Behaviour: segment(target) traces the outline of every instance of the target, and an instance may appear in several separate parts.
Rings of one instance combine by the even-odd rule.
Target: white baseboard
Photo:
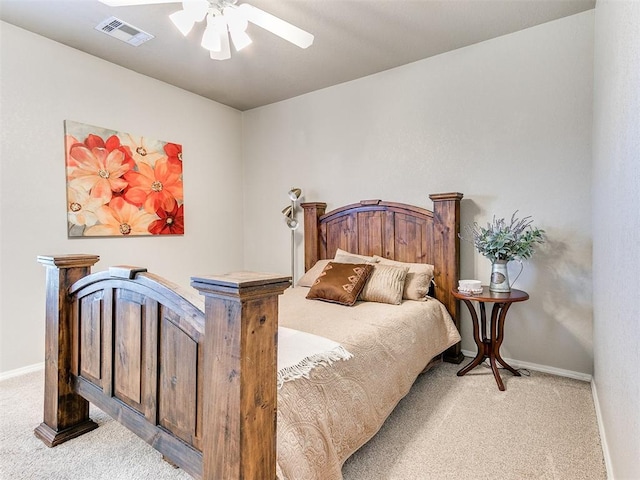
[[[593,388],[593,382],[592,375],[558,368],[549,366],[526,362],[519,361],[514,359],[504,358],[505,361],[515,368],[523,368],[544,373],[554,374],[560,376],[584,381],[591,382]],[[26,374],[40,370],[44,368],[44,361],[40,363],[0,373],[0,381]],[[468,350],[462,350],[463,355],[471,358],[475,357],[476,353]],[[594,399],[595,397],[595,388],[594,390]]]
[[[592,379],[591,383],[592,393],[598,426],[605,465],[608,480],[614,480],[611,458],[609,449],[600,406],[595,381]]]
[[[579,380],[588,382],[592,382],[592,375],[558,368],[545,365],[536,364],[503,357],[506,362],[516,369],[521,368],[555,375]],[[475,358],[476,352],[474,351],[462,350],[462,353],[467,357]]]
[[[0,373],[0,381],[30,373],[44,369],[44,362],[40,362],[40,363]]]

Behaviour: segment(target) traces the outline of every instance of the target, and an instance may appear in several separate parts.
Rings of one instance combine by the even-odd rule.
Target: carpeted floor
[[[454,374],[460,366],[444,364],[419,377],[410,394],[402,401],[377,435],[346,462],[343,471],[345,480],[438,480],[451,479],[474,480],[484,479],[501,480],[541,479],[578,480],[605,479],[606,475],[590,385],[580,381],[534,372],[529,376],[513,377],[508,373],[501,374],[508,390],[499,392],[489,369],[480,367],[461,378]],[[0,479],[90,480],[191,479],[186,473],[167,464],[157,452],[100,411],[92,408],[91,417],[101,425],[98,429],[52,449],[48,448],[33,436],[33,430],[42,420],[43,374],[38,372],[0,382]]]

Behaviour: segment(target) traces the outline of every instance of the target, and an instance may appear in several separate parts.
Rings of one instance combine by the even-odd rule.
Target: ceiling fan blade
[[[223,11],[223,15],[226,20],[230,37],[236,51],[239,51],[252,43],[251,38],[247,35],[246,31],[248,24],[247,18],[234,6],[226,6]]]
[[[221,52],[210,51],[210,58],[213,60],[225,60],[231,58],[230,46],[228,36],[222,37],[221,35]]]
[[[193,27],[195,23],[195,21],[189,13],[184,10],[179,10],[168,16],[170,19],[179,30],[185,37],[189,34]]]
[[[313,35],[277,17],[246,3],[244,3],[236,7],[246,15],[247,20],[296,45],[302,48],[307,48],[313,43],[314,39]]]
[[[102,3],[106,5],[115,7],[122,6],[131,6],[144,5],[157,4],[176,3],[180,3],[180,0],[98,0]]]

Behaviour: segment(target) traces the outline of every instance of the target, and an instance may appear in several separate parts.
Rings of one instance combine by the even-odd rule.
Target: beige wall
[[[220,272],[241,268],[243,258],[241,142],[241,114],[237,111],[48,40],[5,23],[1,23],[1,151],[1,198],[0,373],[43,361],[44,331],[44,268],[35,262],[37,254],[92,253],[102,255],[97,270],[115,264],[138,264],[175,282],[188,285],[190,275]],[[168,238],[67,239],[66,223],[63,125],[65,119],[77,121],[158,139],[184,144],[185,235]],[[224,207],[229,204],[235,205],[231,211]]]
[[[292,185],[304,188],[306,200],[327,200],[330,208],[368,198],[380,198],[429,206],[429,192],[463,191],[463,223],[489,220],[492,215],[509,216],[516,208],[548,231],[552,249],[538,252],[516,285],[532,294],[531,300],[511,310],[503,355],[523,361],[587,374],[592,372],[590,180],[593,12],[588,12],[243,114],[2,23],[2,320],[2,348],[0,372],[41,361],[42,307],[43,291],[24,293],[21,285],[39,285],[44,273],[34,259],[40,253],[88,252],[103,255],[99,268],[116,263],[138,263],[185,285],[192,274],[237,268],[244,262],[246,268],[287,273],[289,269],[289,232],[279,211],[287,204],[286,192]],[[62,123],[65,118],[184,143],[187,233],[184,237],[140,239],[67,239],[64,221],[60,222],[64,178],[57,153],[62,151]],[[462,254],[462,277],[488,279],[490,264],[465,243]],[[463,320],[463,349],[474,350],[467,316]],[[38,196],[28,195],[24,186],[36,183]],[[298,271],[302,264],[301,235],[298,231]],[[30,158],[31,169],[24,169],[24,158]]]
[[[599,405],[610,476],[618,480],[640,478],[640,376],[637,371],[640,360],[640,293],[638,289],[638,273],[640,269],[640,18],[640,1],[606,1],[598,0],[596,8],[593,156],[593,209],[594,241],[593,256],[594,274],[594,389]]]
[[[462,208],[463,223],[490,220],[493,215],[508,217],[518,208],[521,215],[533,215],[536,224],[548,231],[549,247],[529,262],[516,286],[531,293],[531,301],[512,307],[507,324],[502,356],[550,367],[588,374],[592,373],[591,252],[591,145],[594,12],[590,11],[388,71],[243,113],[245,212],[245,267],[285,273],[289,272],[289,234],[280,211],[287,203],[286,193],[291,186],[302,187],[306,201],[327,201],[329,209],[364,199],[378,198],[430,207],[428,193],[458,191],[465,193]],[[462,277],[488,280],[490,264],[465,243],[462,252]],[[463,317],[463,349],[474,350],[469,318]],[[302,268],[302,246],[298,242],[298,271]]]

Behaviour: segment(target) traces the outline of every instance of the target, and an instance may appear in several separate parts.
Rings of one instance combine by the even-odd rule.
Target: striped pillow
[[[384,303],[399,305],[402,301],[404,287],[406,278],[409,268],[396,266],[375,264],[372,272],[360,295],[359,299],[365,301]]]
[[[405,285],[403,295],[403,299],[418,300],[425,300],[429,290],[434,274],[434,266],[429,264],[400,262],[388,259],[375,255],[374,260],[382,265],[390,265],[404,267],[409,267],[409,271],[405,280]]]

